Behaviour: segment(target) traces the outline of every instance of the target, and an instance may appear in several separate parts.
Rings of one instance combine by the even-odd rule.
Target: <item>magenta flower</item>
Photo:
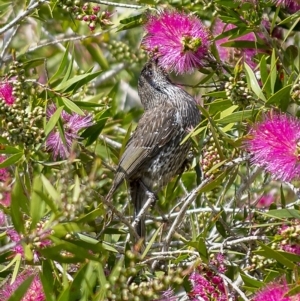
[[[42,301],[46,300],[41,281],[39,277],[35,272],[31,270],[27,270],[18,275],[14,282],[11,285],[9,280],[2,287],[0,291],[0,300],[3,301],[7,301],[14,292],[26,279],[32,275],[34,275],[33,281],[24,296],[21,300],[22,301]]]
[[[219,276],[215,275],[211,272],[199,271],[201,272],[194,272],[190,275],[189,279],[192,284],[192,289],[189,295],[191,301],[206,300],[210,300],[227,301],[228,299],[227,293],[226,293],[223,281]]]
[[[215,41],[216,45],[219,55],[221,61],[224,61],[229,63],[234,64],[241,58],[253,69],[258,65],[254,59],[257,54],[263,51],[253,48],[239,48],[239,49],[231,47],[225,47],[221,45],[229,41],[229,37],[218,39]],[[231,30],[237,27],[232,24],[228,24],[224,23],[219,19],[217,19],[214,24],[213,29],[213,35],[216,37],[221,34],[230,30]],[[249,33],[240,37],[230,40],[233,41],[247,41],[254,42],[258,39],[254,33]],[[269,23],[265,20],[261,23],[268,29]],[[263,36],[260,32],[256,34],[263,40]]]
[[[300,10],[300,5],[299,1],[295,0],[275,0],[276,6],[281,6],[285,8],[288,12],[293,14],[294,13]]]
[[[46,146],[48,151],[52,152],[53,158],[56,159],[59,157],[65,160],[70,154],[71,149],[72,145],[75,141],[80,139],[78,132],[83,129],[92,125],[92,116],[90,115],[82,116],[75,113],[70,114],[62,110],[61,117],[63,124],[64,132],[64,136],[65,142],[62,138],[58,128],[54,128],[47,138],[46,142]],[[56,110],[56,106],[53,104],[48,107],[47,112],[47,116],[49,120]]]
[[[15,99],[15,98],[12,93],[13,93],[13,88],[12,84],[6,81],[0,83],[0,99],[3,99],[6,104],[8,105],[12,105],[14,103]]]
[[[142,44],[144,48],[159,60],[159,64],[165,69],[174,71],[178,74],[187,73],[191,73],[194,69],[203,66],[203,60],[207,54],[210,43],[210,35],[208,30],[196,16],[191,14],[181,13],[177,11],[164,11],[156,15],[151,15],[145,26],[146,35],[143,39]]]
[[[294,299],[295,297],[299,298],[300,296],[299,294],[296,295],[292,297],[287,297],[283,296],[289,291],[289,289],[285,280],[283,280],[282,283],[278,282],[274,283],[270,283],[262,289],[256,294],[255,295],[253,299],[250,300],[255,301],[285,301],[300,300],[298,299]]]
[[[263,168],[268,172],[276,179],[284,181],[290,181],[300,177],[300,156],[299,152],[300,128],[300,122],[297,118],[283,114],[277,115],[279,114],[271,115],[265,116],[265,120],[254,125],[249,134],[250,139],[244,144],[252,156],[251,162]]]
[[[228,295],[225,289],[224,283],[221,277],[212,270],[205,268],[204,270],[201,266],[190,275],[189,279],[192,285],[192,289],[189,295],[191,301],[205,300],[206,301],[212,300],[223,301],[228,301]],[[210,265],[215,267],[220,273],[226,273],[226,268],[224,264],[224,255],[218,254],[214,258],[210,260]]]

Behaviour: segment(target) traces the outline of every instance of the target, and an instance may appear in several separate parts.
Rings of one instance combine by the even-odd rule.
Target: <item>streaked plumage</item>
[[[139,121],[136,129],[132,135],[120,160],[112,187],[108,194],[107,199],[110,199],[112,195],[125,178],[128,180],[130,185],[131,195],[135,208],[135,214],[136,216],[147,200],[146,190],[156,193],[172,179],[181,170],[191,145],[190,141],[181,144],[184,137],[188,134],[189,130],[197,125],[200,120],[200,114],[193,97],[177,86],[171,83],[164,70],[157,66],[157,62],[151,59],[145,66],[142,71],[139,79],[138,90],[145,112]],[[137,228],[138,234],[143,237],[145,235],[144,230],[144,222],[142,219]]]

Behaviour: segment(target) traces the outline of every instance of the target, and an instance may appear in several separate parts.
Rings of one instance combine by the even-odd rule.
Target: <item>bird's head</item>
[[[154,88],[158,86],[158,87],[163,85],[166,83],[170,83],[170,80],[167,73],[165,69],[162,68],[159,64],[158,59],[154,58],[151,58],[145,65],[142,70],[139,79],[139,84],[138,82],[139,87],[141,87],[148,84]]]

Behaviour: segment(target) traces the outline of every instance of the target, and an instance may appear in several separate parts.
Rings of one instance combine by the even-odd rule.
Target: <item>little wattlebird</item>
[[[185,160],[191,147],[191,141],[182,142],[185,137],[200,121],[200,114],[194,98],[185,91],[172,83],[163,68],[159,67],[157,60],[151,59],[144,67],[141,72],[138,82],[138,93],[145,111],[138,123],[137,127],[128,142],[118,165],[112,186],[105,200],[110,200],[113,194],[125,178],[129,182],[131,198],[135,208],[135,217],[137,216],[150,196],[155,196],[170,180],[184,169]],[[142,215],[136,227],[137,234],[141,237],[145,237],[145,221]]]

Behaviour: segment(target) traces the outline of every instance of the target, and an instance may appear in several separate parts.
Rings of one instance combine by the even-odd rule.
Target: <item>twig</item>
[[[185,215],[190,215],[200,213],[204,213],[209,212],[207,213],[215,212],[219,212],[223,211],[227,213],[232,213],[236,212],[236,209],[230,208],[226,208],[214,207],[213,209],[211,208],[206,207],[204,208],[199,208],[188,210],[185,213]],[[163,217],[151,217],[151,219],[146,220],[146,224],[151,224],[157,222],[165,221],[165,218]],[[180,212],[176,212],[176,213],[169,214],[167,218],[170,220],[176,218]],[[175,206],[178,207],[178,204]]]
[[[131,224],[114,206],[110,201],[106,201],[105,198],[101,197],[100,197],[104,205],[106,205],[113,213],[114,214],[119,217],[120,222],[124,223],[128,228],[129,232],[138,240],[140,238]],[[97,195],[99,195],[98,192],[94,191]]]
[[[101,32],[99,32],[89,35],[80,35],[82,36],[75,35],[74,37],[74,35],[60,39],[54,40],[48,41],[50,40],[42,41],[36,46],[29,48],[25,54],[27,54],[31,52],[33,52],[41,48],[53,45],[64,43],[77,41],[81,41],[90,38],[94,38],[102,35],[113,29],[114,28],[110,28]],[[11,54],[10,56],[6,56],[3,60],[4,62],[8,61],[12,59],[12,58]]]
[[[165,243],[164,246],[163,251],[167,251],[169,247],[170,242],[174,233],[176,230],[176,229],[181,223],[184,217],[187,210],[190,205],[194,200],[198,194],[201,189],[207,184],[209,180],[207,180],[209,179],[205,180],[188,195],[185,199],[185,201],[181,208],[181,209],[175,219],[165,239]]]
[[[148,197],[147,201],[145,203],[141,209],[138,214],[135,218],[131,225],[133,226],[131,227],[135,227],[138,224],[141,219],[145,214],[147,210],[151,205],[152,203],[153,205],[153,197]]]
[[[0,64],[2,64],[2,60],[4,56],[6,51],[10,44],[13,38],[17,32],[19,28],[20,25],[19,24],[6,33],[7,34],[6,38],[5,35],[4,34],[3,43],[4,43],[2,51],[0,55]],[[6,39],[6,42],[5,40]]]
[[[122,144],[111,139],[101,134],[100,133],[99,138],[102,140],[106,142],[106,143],[114,148],[119,150],[120,148],[121,150]]]
[[[10,22],[0,29],[0,35],[1,35],[8,30],[14,26],[19,22],[23,20],[23,19],[29,15],[38,7],[42,4],[48,2],[48,0],[39,0],[35,2],[25,10],[19,15]]]
[[[238,244],[247,242],[260,240],[264,241],[268,239],[267,238],[266,236],[250,236],[248,237],[244,237],[231,240],[221,243],[213,243],[215,244],[208,249],[208,250],[212,250],[217,249],[228,246],[233,246]]]
[[[120,7],[134,9],[139,9],[143,8],[143,6],[128,4],[124,3],[120,3],[112,2],[101,0],[93,0],[91,1],[86,1],[84,2],[89,2],[93,3],[102,4],[110,6]]]

